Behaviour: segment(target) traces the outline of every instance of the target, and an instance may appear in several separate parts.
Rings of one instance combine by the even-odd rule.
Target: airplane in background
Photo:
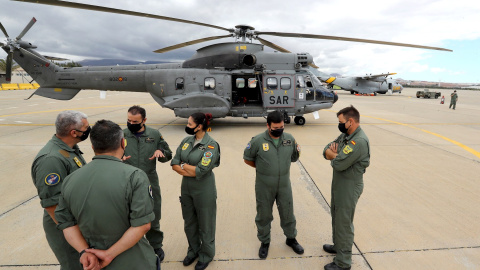
[[[313,73],[323,82],[327,83],[327,87],[332,89],[334,85],[335,85],[341,88],[341,90],[349,91],[353,94],[385,94],[388,92],[393,93],[398,92],[400,94],[404,87],[395,80],[388,76],[397,74],[395,73],[389,73],[370,75],[366,74],[365,76],[351,77],[334,77],[326,73],[322,72],[318,70],[314,70]]]

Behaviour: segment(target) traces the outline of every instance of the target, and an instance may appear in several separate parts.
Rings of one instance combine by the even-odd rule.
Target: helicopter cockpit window
[[[305,79],[305,81],[306,87],[311,88],[313,87],[313,84],[311,80],[310,76],[306,76]]]
[[[257,80],[254,78],[249,78],[248,81],[248,88],[256,88],[257,84]]]
[[[289,78],[285,78],[285,77],[280,79],[280,86],[282,90],[287,90],[291,88],[291,79]]]
[[[184,88],[184,79],[182,78],[177,78],[176,81],[176,85],[175,83],[176,90],[183,90]]]
[[[272,90],[277,89],[278,85],[277,78],[272,77],[268,77],[270,78],[267,78],[267,89]]]
[[[237,78],[236,81],[236,88],[244,88],[245,86],[245,79],[243,78]]]
[[[204,89],[207,90],[214,90],[215,88],[215,79],[213,78],[205,78],[204,83]]]
[[[297,77],[297,88],[304,88],[305,86],[305,82],[303,76],[299,75]]]

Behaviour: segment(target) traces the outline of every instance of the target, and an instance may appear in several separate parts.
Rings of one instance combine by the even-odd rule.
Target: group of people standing
[[[172,169],[182,176],[180,200],[188,249],[182,265],[189,266],[198,259],[195,270],[205,269],[215,256],[216,204],[217,194],[213,169],[220,165],[220,146],[207,132],[212,115],[194,112],[188,119],[185,131],[189,136],[185,137],[177,148],[173,157],[168,144],[158,130],[146,126],[146,110],[138,106],[132,106],[127,113],[127,128],[123,130],[113,121],[99,119],[91,129],[86,114],[76,111],[64,111],[58,115],[55,123],[56,133],[37,155],[32,165],[32,178],[38,192],[41,205],[44,209],[43,224],[47,240],[63,269],[159,269],[165,254],[163,247],[163,233],[160,229],[161,209],[161,194],[155,161],[166,163],[170,160]],[[277,204],[282,228],[288,245],[296,254],[304,254],[304,249],[296,239],[297,234],[290,177],[290,164],[300,159],[301,147],[292,135],[284,132],[284,117],[282,113],[275,111],[268,114],[266,131],[252,138],[245,148],[243,156],[244,162],[256,170],[255,190],[257,214],[255,220],[260,246],[258,256],[262,259],[268,258],[273,203]],[[360,118],[358,111],[352,105],[338,112],[340,136],[324,148],[323,156],[330,161],[333,169],[331,213],[332,217],[333,245],[323,245],[324,251],[336,254],[333,263],[325,265],[325,269],[350,269],[353,240],[353,218],[357,201],[363,190],[363,175],[369,164],[370,153],[368,138],[359,126]],[[77,144],[90,137],[95,156],[91,162],[86,163]]]

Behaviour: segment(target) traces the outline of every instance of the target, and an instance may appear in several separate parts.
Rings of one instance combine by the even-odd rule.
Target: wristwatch
[[[184,168],[184,163],[182,163],[180,164],[182,171]]]

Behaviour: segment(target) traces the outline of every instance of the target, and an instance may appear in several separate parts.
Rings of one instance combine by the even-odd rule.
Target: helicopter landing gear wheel
[[[286,112],[285,114],[284,112],[284,123],[286,124],[290,124],[291,123],[291,119]]]
[[[304,117],[302,116],[296,116],[294,119],[295,124],[300,125],[304,125],[306,121]]]
[[[355,94],[355,91],[350,91],[350,92],[352,95]]]

